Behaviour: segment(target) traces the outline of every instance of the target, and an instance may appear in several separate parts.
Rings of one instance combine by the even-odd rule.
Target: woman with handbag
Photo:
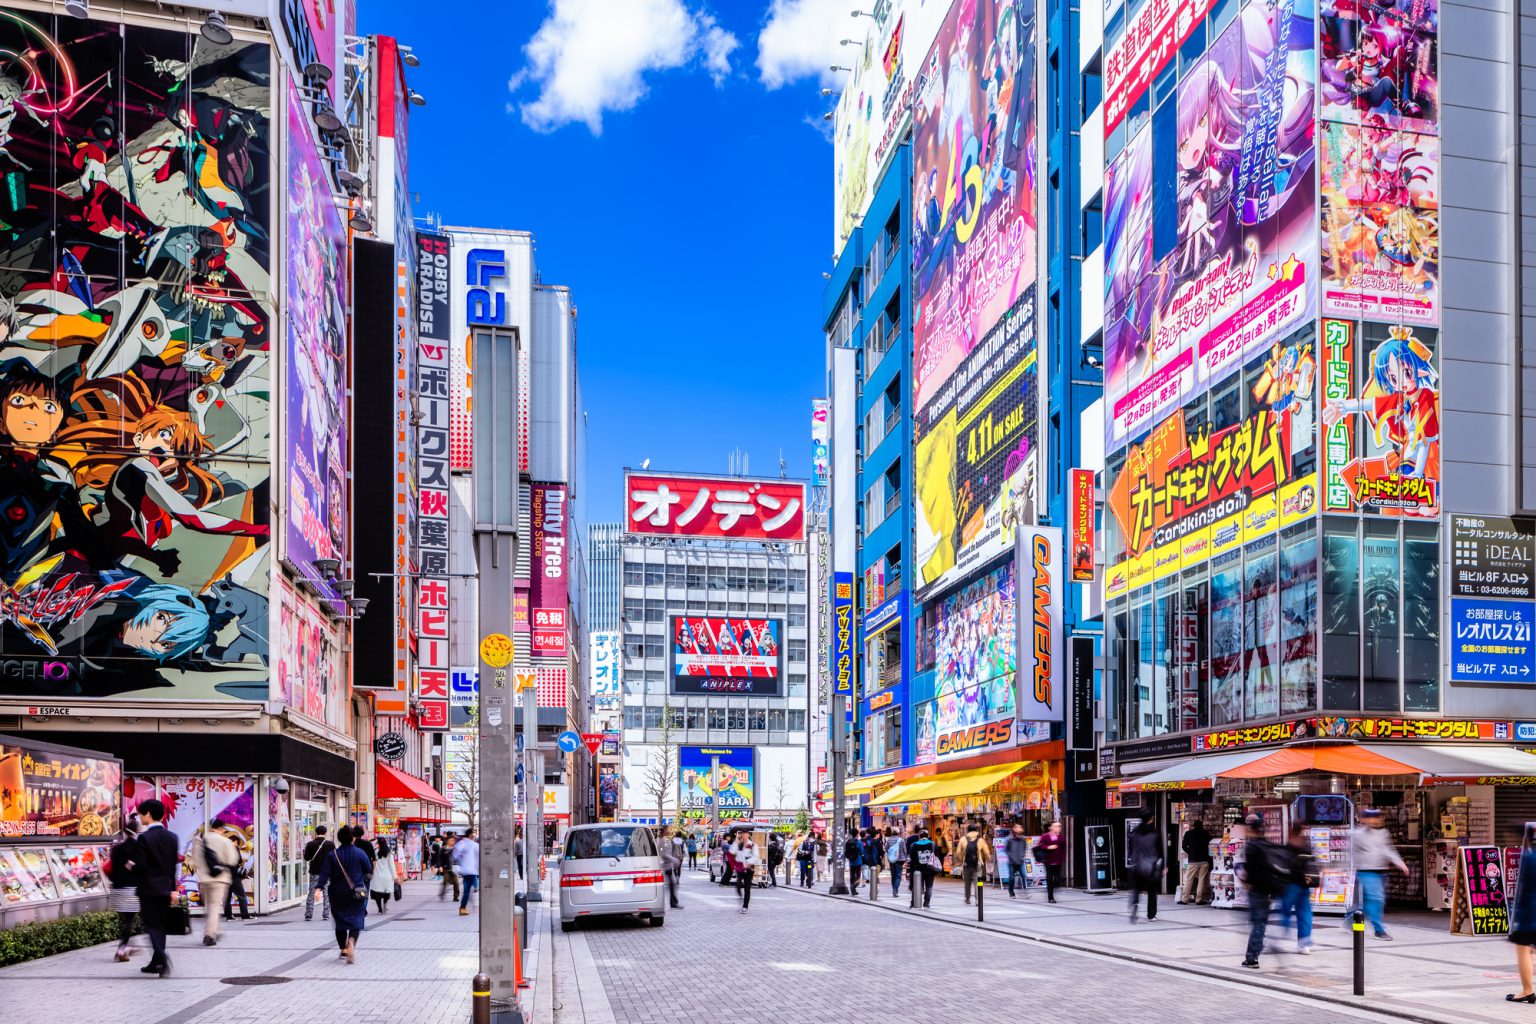
[[[372,863],[366,854],[354,844],[362,830],[344,827],[339,830],[336,848],[325,862],[317,879],[317,887],[328,887],[340,956],[350,964],[355,962],[356,943],[365,925],[372,872]]]
[[[387,904],[397,888],[395,865],[389,849],[388,840],[379,836],[376,841],[377,854],[369,886],[371,895],[378,907],[380,913],[385,912]]]
[[[915,892],[921,879],[923,909],[929,908],[935,879],[942,869],[942,861],[927,829],[919,825],[908,850],[911,875],[909,889]]]

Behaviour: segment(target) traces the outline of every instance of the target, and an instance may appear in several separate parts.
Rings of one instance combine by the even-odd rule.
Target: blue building
[[[1082,90],[1098,96],[1091,68],[1085,75],[1077,49],[1078,11],[1058,1],[1038,8],[1036,21],[1011,17],[1027,3],[876,3],[861,61],[856,59],[834,116],[836,260],[824,290],[823,310],[834,421],[832,550],[852,550],[834,569],[855,574],[856,676],[848,806],[861,805],[865,819],[935,817],[952,812],[1011,816],[1021,804],[947,781],[940,799],[897,802],[907,785],[980,771],[994,781],[1007,765],[1046,764],[1057,795],[1073,780],[1062,725],[1045,734],[1020,727],[1000,743],[950,743],[935,738],[943,671],[936,663],[935,623],[975,595],[1012,597],[1009,549],[996,545],[974,559],[924,524],[970,506],[983,529],[1008,502],[1016,467],[975,454],[979,424],[992,417],[984,396],[950,419],[971,421],[969,440],[956,434],[957,455],[947,459],[920,439],[944,428],[921,420],[937,403],[929,361],[919,359],[926,381],[914,380],[914,304],[924,289],[938,296],[937,273],[957,274],[950,247],[969,219],[973,230],[986,230],[986,214],[946,194],[930,108],[956,93],[923,73],[950,65],[941,50],[954,45],[959,7],[975,7],[972,37],[991,37],[996,63],[988,81],[970,81],[976,105],[1008,90],[1033,99],[1034,121],[1021,103],[986,122],[1002,125],[1003,151],[990,167],[968,167],[959,180],[980,179],[983,203],[1006,202],[1031,188],[1043,227],[1033,264],[1045,289],[1025,287],[994,328],[1000,346],[1033,313],[1033,339],[1021,336],[1022,356],[1010,364],[970,367],[971,353],[961,356],[966,380],[983,382],[980,392],[1015,396],[1022,427],[999,406],[1000,435],[1014,443],[1020,427],[1035,445],[1026,522],[1069,527],[1069,470],[1101,458],[1102,426],[1083,415],[1103,392],[1096,348],[1083,344],[1077,299],[1083,254],[1098,247],[1099,222],[1084,210],[1078,191]],[[1103,632],[1087,587],[1065,586],[1066,634]],[[966,122],[968,114],[954,111],[942,118],[947,132]],[[994,334],[977,332],[971,351],[988,348]],[[951,510],[944,511],[947,484],[933,484],[953,477]],[[839,458],[837,444],[853,444],[853,458]],[[966,466],[967,445],[983,473]],[[1013,152],[1033,166],[1009,167]],[[966,538],[970,529],[955,523],[953,537]],[[1011,43],[1023,58],[1008,62]],[[1000,493],[975,495],[976,484]]]

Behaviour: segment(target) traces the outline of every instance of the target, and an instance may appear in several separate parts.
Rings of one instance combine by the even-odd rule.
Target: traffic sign
[[[560,750],[568,754],[576,752],[582,744],[581,736],[577,733],[568,729],[557,736],[557,745]]]
[[[581,738],[582,742],[587,748],[590,754],[596,755],[603,742],[603,733],[582,733]]]

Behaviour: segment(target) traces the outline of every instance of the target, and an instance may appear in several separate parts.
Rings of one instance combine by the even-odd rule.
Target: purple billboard
[[[346,238],[325,167],[309,135],[301,100],[290,86],[288,95],[286,312],[288,352],[286,375],[286,447],[288,451],[286,558],[311,581],[321,578],[313,563],[318,558],[345,558],[349,524],[346,511],[347,419],[343,399],[347,382],[347,344],[344,315],[346,268]]]

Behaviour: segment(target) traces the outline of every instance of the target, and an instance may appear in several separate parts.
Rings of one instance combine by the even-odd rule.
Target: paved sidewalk
[[[339,959],[330,921],[303,921],[302,907],[246,922],[226,922],[219,946],[201,946],[202,920],[194,919],[194,934],[170,938],[173,975],[165,980],[138,973],[148,957],[147,938],[128,964],[112,961],[113,943],[0,969],[0,1024],[36,1024],[40,1021],[66,1021],[70,1024],[297,1024],[345,1021],[349,1024],[466,1024],[470,1017],[470,982],[477,969],[478,916],[459,917],[455,903],[437,900],[437,882],[406,882],[404,900],[383,914],[370,913],[353,966]],[[283,979],[254,985],[231,983],[242,978]]]
[[[880,900],[871,902],[862,883],[858,903],[897,914],[916,915],[1033,938],[1045,942],[1257,986],[1296,992],[1428,1022],[1536,1022],[1530,1007],[1504,1002],[1504,993],[1519,991],[1513,948],[1504,938],[1451,935],[1448,914],[1388,911],[1387,923],[1393,942],[1377,941],[1367,933],[1366,998],[1353,997],[1351,939],[1338,916],[1314,916],[1314,954],[1264,953],[1258,972],[1240,967],[1248,929],[1245,911],[1176,905],[1171,897],[1160,897],[1157,921],[1131,925],[1127,919],[1127,894],[1088,895],[1078,890],[1058,890],[1058,904],[1047,904],[1043,890],[1032,890],[1029,898],[1009,899],[1006,888],[986,887],[985,924],[976,924],[976,905],[965,905],[959,881],[942,877],[936,883],[930,911],[910,910],[905,879],[899,899],[890,898],[889,874],[883,873]],[[829,897],[824,882],[811,891],[825,898],[854,902],[851,897]],[[1269,937],[1277,937],[1272,918]]]

